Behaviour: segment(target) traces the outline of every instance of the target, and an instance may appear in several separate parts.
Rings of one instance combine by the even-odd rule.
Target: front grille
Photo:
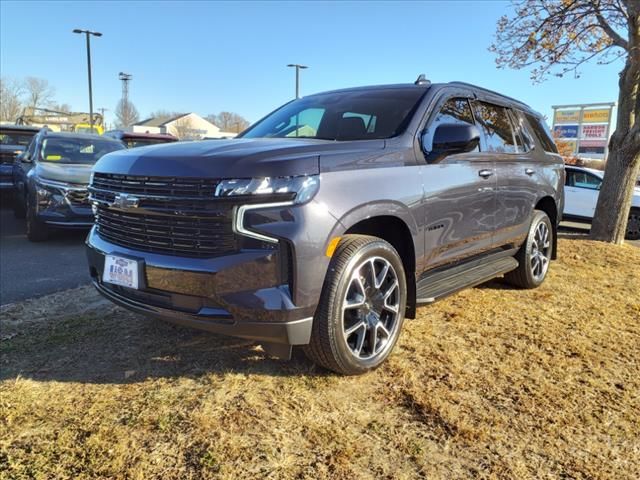
[[[201,199],[212,199],[219,181],[202,178],[187,178],[165,177],[120,175],[116,174],[94,173],[92,187],[97,190],[96,195],[112,196],[103,200],[112,201],[116,193],[122,192],[135,195],[163,197]]]
[[[90,200],[97,202],[97,233],[108,242],[135,250],[180,256],[201,257],[212,257],[225,255],[237,251],[237,241],[232,229],[231,214],[232,204],[216,201],[214,194],[218,181],[209,179],[141,176],[95,173],[90,188]],[[138,202],[138,208],[119,208],[112,205],[116,195],[123,193],[136,197]]]
[[[106,240],[112,243],[136,250],[182,256],[205,257],[219,256],[233,252],[236,248],[236,241],[232,230],[231,221],[224,217],[196,217],[177,215],[156,215],[134,212],[127,212],[99,206],[97,212],[97,233]]]
[[[0,163],[3,164],[13,164],[16,156],[16,154],[12,152],[4,152],[0,153]]]
[[[70,203],[75,206],[89,206],[89,194],[88,190],[70,190],[65,194]]]

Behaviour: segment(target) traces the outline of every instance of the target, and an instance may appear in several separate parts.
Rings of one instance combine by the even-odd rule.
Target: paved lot
[[[29,242],[26,238],[24,220],[16,220],[7,200],[4,197],[0,203],[0,304],[6,304],[79,286],[90,282],[84,251],[84,239],[87,231],[56,231],[48,241],[40,243]],[[589,230],[589,225],[569,223],[564,224],[562,235],[568,238],[586,236]],[[640,248],[640,241],[630,242]]]
[[[16,220],[6,198],[2,198],[0,205],[0,304],[5,304],[78,286],[90,282],[84,251],[84,241],[87,231],[62,231],[54,233],[48,241],[40,243],[29,242],[26,237],[24,220]]]

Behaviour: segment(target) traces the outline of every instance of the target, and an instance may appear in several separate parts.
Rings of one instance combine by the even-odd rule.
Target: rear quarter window
[[[551,153],[558,153],[557,148],[552,138],[550,131],[542,119],[528,113],[523,113],[533,132],[545,151]]]

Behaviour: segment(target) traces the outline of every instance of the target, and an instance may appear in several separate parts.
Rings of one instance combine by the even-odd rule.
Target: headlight
[[[224,180],[220,182],[215,191],[215,196],[220,197],[257,195],[267,195],[275,197],[282,197],[283,200],[289,200],[296,204],[303,203],[311,199],[317,193],[319,186],[319,175],[311,176],[281,177],[269,177],[257,178]]]

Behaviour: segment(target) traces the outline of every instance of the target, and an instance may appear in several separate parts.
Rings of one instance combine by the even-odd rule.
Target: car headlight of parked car
[[[296,204],[304,203],[312,198],[318,190],[319,184],[319,175],[312,175],[310,176],[278,177],[269,177],[257,178],[222,180],[216,189],[215,195],[219,197],[241,196],[254,195],[263,195],[284,200],[292,201]]]
[[[273,177],[222,180],[214,192],[217,197],[235,197],[239,200],[244,197],[252,201],[236,208],[233,228],[236,233],[255,239],[277,244],[277,239],[256,232],[246,228],[244,217],[247,211],[271,207],[285,207],[304,203],[312,199],[319,189],[319,175],[308,175],[307,176]],[[256,203],[256,199],[263,199],[265,201]]]

